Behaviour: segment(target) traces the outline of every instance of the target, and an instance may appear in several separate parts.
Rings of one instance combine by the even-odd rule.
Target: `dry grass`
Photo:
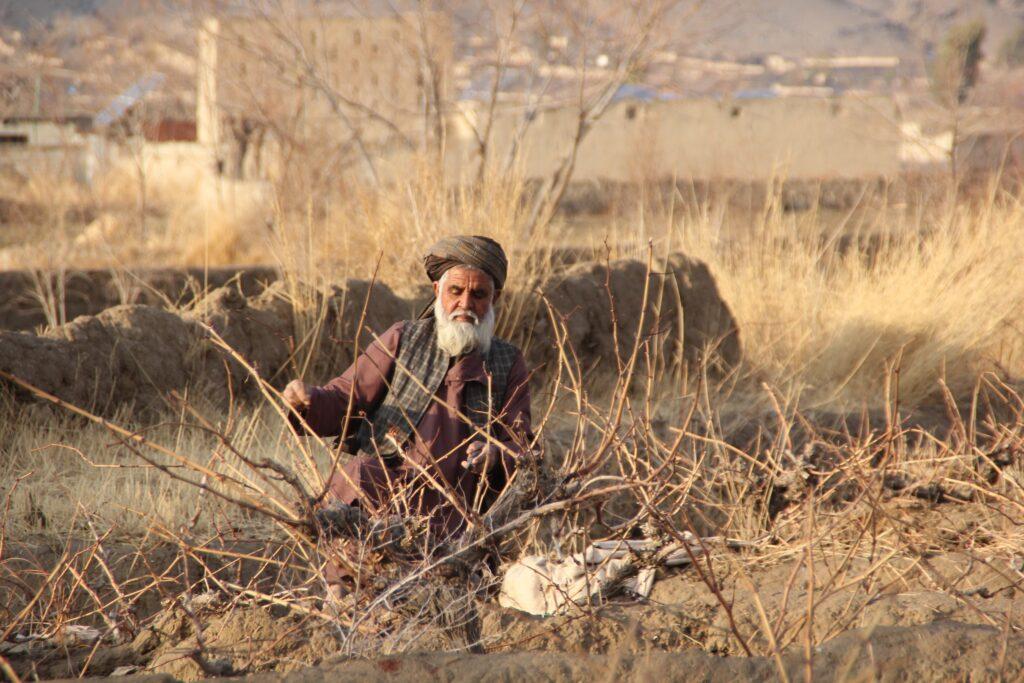
[[[678,384],[654,365],[645,342],[614,363],[596,392],[568,348],[535,397],[535,421],[547,455],[523,517],[512,516],[499,540],[506,559],[528,550],[574,551],[593,538],[620,538],[643,530],[670,545],[688,531],[754,542],[757,547],[738,553],[715,548],[712,561],[695,563],[694,574],[726,620],[726,652],[777,655],[789,644],[808,650],[839,630],[861,624],[866,609],[897,585],[945,595],[982,623],[1018,628],[1010,607],[998,614],[928,560],[935,553],[957,553],[986,566],[1013,561],[1024,520],[1024,401],[1011,380],[1020,375],[1024,282],[1013,276],[1022,257],[1020,197],[993,192],[984,200],[921,208],[882,207],[870,221],[822,232],[819,213],[787,214],[774,197],[742,238],[724,235],[729,207],[710,204],[634,221],[629,230],[611,231],[608,257],[641,254],[637,230],[654,239],[652,261],[677,248],[708,262],[739,322],[745,353],[743,366],[720,383],[696,371]],[[201,558],[196,539],[272,538],[287,546],[284,573],[265,572],[248,583],[226,582],[218,569],[183,578],[231,597],[287,605],[294,613],[338,625],[339,649],[352,653],[405,651],[440,627],[452,649],[470,647],[475,599],[492,595],[495,577],[487,575],[468,585],[431,583],[444,558],[393,557],[390,540],[368,535],[360,558],[367,581],[340,616],[323,611],[314,596],[322,584],[317,563],[337,552],[317,535],[306,504],[320,493],[330,465],[329,449],[294,439],[284,427],[270,391],[262,407],[221,415],[209,409],[172,415],[160,426],[135,425],[127,412],[114,421],[126,429],[118,436],[103,425],[29,407],[5,406],[0,446],[9,455],[0,472],[10,502],[3,521],[6,536],[118,534],[135,537],[156,532]],[[315,327],[323,312],[309,309],[308,287],[345,276],[376,276],[402,289],[421,278],[412,248],[447,232],[476,231],[492,234],[519,254],[560,244],[559,227],[525,241],[517,238],[524,187],[511,179],[492,178],[471,194],[446,191],[425,171],[402,188],[347,195],[344,203],[308,204],[305,213],[279,205],[264,252],[287,274],[296,317]],[[90,583],[66,556],[55,572],[39,566],[39,595],[65,606],[58,613],[24,601],[7,609],[15,628],[54,629],[60,621],[96,620],[95,603],[124,604],[111,581]],[[783,596],[763,597],[747,576],[783,561],[795,564]],[[927,511],[972,522],[950,528],[908,525],[899,501],[927,500]],[[202,240],[203,262],[240,255],[229,236],[240,225],[227,220]],[[857,412],[874,407],[873,422],[846,430],[826,428],[805,411]],[[947,416],[937,435],[903,420],[907,410],[932,405]],[[530,282],[548,274],[551,266],[518,258],[511,277]],[[816,606],[843,598],[851,585],[861,592],[842,610],[815,622]],[[724,427],[738,418],[750,424],[742,439]],[[406,520],[402,531],[417,543],[417,520]],[[196,240],[176,232],[180,248],[196,250]],[[257,464],[265,457],[293,478]],[[753,600],[744,614],[736,590]],[[1020,576],[1004,571],[1010,586],[1020,587]],[[75,594],[93,609],[72,609]]]
[[[1024,257],[1024,248],[1019,237],[1024,226],[1024,206],[1019,195],[993,193],[985,200],[916,208],[882,206],[865,223],[853,225],[846,221],[824,232],[818,211],[789,217],[776,202],[769,205],[746,236],[724,241],[716,229],[725,220],[721,212],[682,219],[675,243],[686,252],[711,264],[724,297],[738,318],[747,362],[768,382],[809,407],[856,411],[865,403],[877,405],[889,364],[899,364],[902,400],[911,405],[935,399],[940,379],[959,396],[971,390],[980,371],[997,370],[1012,378],[1024,372],[1024,281],[1011,275]]]
[[[182,580],[230,597],[283,604],[312,622],[336,624],[339,651],[355,654],[401,652],[424,645],[441,649],[501,645],[500,634],[477,642],[475,602],[493,594],[495,578],[487,573],[463,586],[457,559],[485,539],[497,543],[506,559],[531,550],[575,551],[595,538],[624,538],[641,529],[670,547],[685,532],[719,535],[754,544],[739,554],[710,545],[711,562],[696,561],[692,572],[726,617],[725,652],[776,655],[790,644],[811,647],[845,629],[863,625],[867,608],[899,588],[946,596],[980,623],[1017,628],[1012,601],[1002,613],[962,586],[963,576],[935,563],[949,554],[981,566],[1001,568],[1008,586],[1022,583],[1012,570],[1024,508],[1020,454],[1024,449],[1024,398],[993,376],[980,385],[976,412],[958,415],[951,395],[949,432],[941,439],[903,422],[890,377],[889,412],[878,422],[850,435],[809,424],[795,408],[777,404],[777,413],[746,440],[727,442],[712,395],[699,390],[680,399],[677,412],[659,395],[643,343],[626,356],[610,389],[592,398],[569,348],[536,419],[548,451],[537,481],[519,479],[527,494],[506,516],[476,526],[478,530],[440,555],[416,560],[407,551],[423,542],[419,520],[401,515],[400,495],[396,497],[397,533],[368,530],[356,555],[361,583],[340,614],[319,608],[318,558],[335,557],[336,547],[323,543],[304,503],[320,490],[330,463],[287,434],[275,412],[266,409],[225,419],[208,432],[199,413],[184,410],[170,425],[140,432],[51,419],[56,429],[78,428],[81,442],[113,467],[78,472],[93,494],[77,494],[74,507],[53,502],[53,492],[22,478],[4,523],[20,536],[45,516],[62,526],[56,536],[122,533],[154,533],[180,544],[199,565],[192,575],[154,576],[149,589],[177,593]],[[105,609],[129,602],[104,578],[85,579],[82,553],[100,540],[57,566],[69,568],[46,578],[39,593],[62,607],[57,613],[32,608],[11,622],[49,633],[65,622],[89,621],[98,603]],[[287,544],[286,558],[266,556],[267,568],[282,562],[286,572],[258,572],[242,583],[209,561],[236,539],[257,536]],[[778,585],[755,586],[750,575],[787,561],[794,569],[781,597]],[[933,501],[924,513],[961,521],[932,527],[908,520],[902,501]],[[74,468],[57,466],[41,474],[62,478],[73,491]],[[284,468],[283,480],[258,463],[264,453]],[[29,446],[24,424],[9,433],[23,449]],[[452,565],[455,573],[438,583],[437,568]],[[144,515],[122,510],[126,503],[146,508]],[[581,607],[583,617],[599,619],[593,608]],[[12,467],[7,480],[23,475],[23,468]],[[594,504],[604,503],[602,517],[593,517]],[[48,503],[33,503],[32,491]],[[200,645],[194,657],[209,657]],[[103,436],[120,444],[111,450]]]
[[[84,513],[105,528],[116,529],[121,537],[142,537],[155,522],[172,528],[186,521],[198,532],[210,531],[229,514],[232,525],[242,524],[257,534],[262,520],[245,514],[176,481],[143,462],[122,445],[107,430],[62,411],[29,406],[4,405],[5,418],[0,428],[0,444],[7,455],[0,467],[0,478],[5,488],[23,476],[11,501],[7,532],[13,537],[59,538],[86,532]],[[123,406],[112,420],[163,444],[218,472],[229,472],[218,438],[188,425],[183,414],[168,414],[165,424],[140,423],[133,419],[131,406]],[[237,447],[254,456],[275,458],[283,451],[287,436],[264,410],[256,409],[241,416],[230,432]],[[177,472],[182,466],[158,456],[159,461]]]
[[[657,211],[625,211],[603,222],[590,220],[585,228],[563,221],[525,239],[521,233],[528,205],[526,183],[515,177],[487,176],[478,187],[446,189],[428,163],[422,163],[403,184],[382,190],[352,185],[323,196],[276,196],[271,188],[223,185],[148,193],[153,214],[144,233],[129,201],[131,184],[122,178],[99,183],[91,199],[72,187],[59,191],[51,207],[86,206],[95,219],[86,227],[49,217],[36,233],[36,243],[6,249],[7,267],[66,269],[89,267],[219,266],[246,263],[272,264],[284,271],[299,316],[316,319],[307,290],[351,277],[380,279],[405,296],[423,288],[417,252],[439,236],[456,232],[486,232],[508,245],[512,253],[510,282],[526,290],[552,273],[545,252],[564,247],[581,249],[596,258],[643,257],[648,240],[653,240],[656,258],[677,249],[708,263],[740,325],[747,375],[767,383],[807,408],[850,410],[877,404],[887,365],[898,357],[905,404],[934,400],[940,378],[958,395],[969,390],[980,372],[994,369],[1012,377],[1024,370],[1020,332],[1024,329],[1024,281],[1011,276],[1024,255],[1019,236],[1024,218],[1021,194],[998,188],[968,199],[890,203],[885,191],[866,189],[857,205],[842,213],[815,205],[797,214],[785,211],[782,191],[769,192],[763,209],[737,208],[722,197],[684,202],[682,193]],[[34,179],[21,189],[30,200],[43,181]],[[942,196],[930,189],[922,197]]]

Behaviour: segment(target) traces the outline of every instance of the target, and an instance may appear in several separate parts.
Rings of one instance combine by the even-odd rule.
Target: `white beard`
[[[455,357],[477,350],[486,355],[490,348],[495,325],[495,316],[493,304],[488,310],[481,321],[472,312],[458,309],[447,315],[444,311],[439,296],[434,302],[434,314],[436,322],[436,336],[439,347],[449,355]],[[468,315],[477,322],[465,322],[454,320],[454,316]]]

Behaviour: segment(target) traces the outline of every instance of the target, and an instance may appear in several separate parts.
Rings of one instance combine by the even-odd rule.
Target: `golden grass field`
[[[655,597],[679,609],[606,607],[644,625],[631,631],[596,608],[581,608],[588,619],[498,626],[491,607],[481,607],[483,630],[476,638],[420,636],[444,620],[423,608],[398,627],[384,618],[393,588],[367,589],[362,620],[340,622],[338,653],[399,653],[423,649],[508,649],[502,630],[531,641],[527,649],[566,650],[549,636],[559,628],[577,635],[576,651],[688,649],[772,657],[785,677],[781,656],[788,646],[809,649],[850,628],[927,623],[906,601],[884,617],[872,605],[918,595],[938,613],[1012,634],[1020,628],[1024,497],[1024,423],[1020,379],[1024,372],[1024,192],[994,182],[968,193],[932,192],[928,201],[894,200],[872,185],[847,209],[785,210],[780,193],[769,191],[759,207],[738,207],[723,196],[696,202],[680,191],[584,221],[561,217],[535,235],[523,236],[526,183],[491,177],[470,192],[442,188],[425,169],[399,188],[351,190],[329,197],[297,197],[210,211],[193,201],[198,187],[150,192],[144,220],[125,182],[113,178],[89,192],[36,179],[16,189],[20,202],[47,205],[49,213],[0,254],[0,263],[30,268],[125,268],[273,264],[283,272],[297,320],[317,324],[305,285],[373,277],[404,293],[423,284],[417,252],[440,235],[459,232],[490,233],[512,252],[511,281],[530,288],[551,272],[550,255],[562,248],[588,250],[598,258],[649,258],[654,270],[669,252],[681,251],[708,264],[738,324],[744,359],[723,377],[692,370],[653,374],[639,345],[630,357],[585,376],[569,357],[536,381],[534,414],[545,449],[544,476],[588,470],[595,491],[614,481],[624,485],[609,497],[610,519],[597,522],[585,505],[567,507],[549,527],[537,524],[515,536],[515,550],[564,550],[646,519],[665,539],[687,530],[756,544],[742,551],[716,553],[703,570],[660,579]],[[329,444],[297,441],[284,426],[271,389],[263,401],[226,411],[199,395],[155,424],[140,421],[126,405],[111,420],[124,434],[51,406],[4,401],[0,423],[0,490],[4,495],[0,564],[18,597],[0,612],[8,632],[57,631],[66,623],[107,623],[111,606],[141,605],[145,594],[174,595],[173,580],[155,568],[113,579],[99,566],[103,548],[126,545],[145,555],[157,540],[183,549],[173,579],[206,548],[270,539],[291,549],[262,555],[266,566],[289,567],[266,587],[250,576],[218,583],[216,567],[203,569],[203,588],[221,592],[227,612],[283,604],[319,628],[326,620],[314,597],[316,547],[285,521],[276,523],[261,510],[299,519],[287,487],[247,463],[265,458],[285,464],[315,493],[333,457]],[[202,637],[198,653],[140,666],[184,676],[208,675]],[[238,655],[237,645],[222,645],[240,671],[282,670],[282,664]],[[324,652],[305,649],[290,654],[304,663],[323,662]],[[695,635],[668,647],[663,636],[681,629]],[[89,225],[66,218],[86,205]],[[500,326],[516,326],[515,311],[506,311]],[[246,510],[235,504],[255,496],[261,503]],[[80,657],[66,674],[90,670]],[[418,564],[398,576],[425,576]],[[581,536],[559,534],[572,527],[587,529]],[[216,428],[196,428],[200,415]],[[71,552],[70,538],[87,550]]]

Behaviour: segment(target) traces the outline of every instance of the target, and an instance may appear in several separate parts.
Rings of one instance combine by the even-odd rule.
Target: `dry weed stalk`
[[[112,531],[93,530],[86,549],[66,548],[51,569],[38,562],[38,582],[21,582],[27,597],[3,635],[38,630],[56,634],[66,622],[105,621],[108,634],[126,628],[110,612],[126,613],[147,593],[186,597],[213,589],[231,609],[247,604],[275,605],[336,628],[344,653],[401,652],[438,633],[444,648],[457,649],[493,646],[475,633],[476,601],[493,595],[496,577],[488,560],[509,560],[529,550],[580,551],[593,540],[646,536],[661,541],[663,550],[685,544],[684,530],[698,537],[712,533],[739,542],[705,545],[692,570],[725,615],[732,651],[779,657],[789,647],[800,644],[810,664],[816,644],[859,623],[872,603],[913,580],[949,597],[982,620],[1011,630],[1020,627],[1011,613],[993,614],[980,595],[931,559],[936,549],[951,549],[1001,575],[1012,589],[1022,588],[1022,577],[999,567],[995,556],[1011,552],[1020,539],[1007,532],[1024,520],[1021,456],[1024,451],[1024,396],[999,375],[983,375],[965,404],[948,386],[940,389],[948,415],[944,434],[912,423],[905,413],[906,354],[895,354],[888,368],[881,415],[864,411],[859,425],[847,418],[833,428],[801,409],[799,396],[762,383],[760,402],[769,409],[741,439],[720,410],[736,383],[699,370],[693,383],[666,387],[663,376],[684,376],[656,351],[657,322],[641,317],[637,330],[622,331],[613,315],[616,353],[609,386],[597,394],[567,337],[567,321],[548,306],[558,348],[557,366],[549,369],[534,441],[523,446],[542,451],[542,459],[522,464],[507,489],[487,510],[460,502],[448,484],[424,468],[421,479],[454,503],[467,520],[467,533],[457,538],[432,538],[408,491],[396,490],[386,509],[322,508],[327,481],[343,461],[341,452],[322,453],[296,437],[283,440],[273,458],[253,455],[237,442],[238,405],[224,421],[212,420],[181,397],[181,428],[212,436],[215,455],[208,460],[58,400],[7,374],[2,377],[102,427],[151,469],[276,527],[272,542],[247,551],[226,518],[205,533],[192,518],[171,526],[153,524],[152,533],[178,547],[172,570],[149,565],[143,581],[128,585],[114,574],[107,546]],[[961,547],[964,540],[909,527],[891,501],[910,498],[972,510],[989,529],[987,547]],[[320,599],[324,561],[344,562],[355,571],[356,589],[343,604],[326,609]],[[757,593],[756,572],[791,560],[781,599],[773,601]],[[276,391],[250,367],[280,431],[288,415]],[[209,667],[214,660],[200,637],[193,658]],[[753,613],[737,603],[736,583],[748,587]],[[211,331],[211,339],[238,363],[249,365]],[[847,602],[826,619],[821,610],[838,599]],[[647,277],[643,303],[660,296]],[[581,618],[598,619],[595,606],[580,606]],[[4,557],[5,580],[16,580]],[[854,585],[863,590],[856,599],[846,597]],[[332,541],[341,535],[348,540],[345,549]],[[648,251],[648,275],[656,263]]]
[[[212,434],[220,444],[217,453],[225,468],[202,463],[187,455],[48,394],[7,373],[2,377],[43,399],[99,425],[114,435],[123,447],[162,474],[277,524],[293,543],[306,571],[315,573],[317,550],[321,551],[322,519],[317,517],[313,506],[323,497],[327,481],[302,443],[295,441],[298,470],[277,461],[253,459],[232,445],[231,436],[185,404],[185,413],[195,421],[191,427]],[[578,514],[578,509],[632,488],[653,486],[659,472],[668,469],[665,463],[652,475],[639,475],[632,482],[616,477],[592,476],[609,460],[619,438],[616,434],[624,414],[625,394],[629,392],[636,360],[643,343],[638,334],[629,358],[623,361],[624,372],[616,387],[614,420],[606,425],[600,446],[590,455],[575,453],[566,460],[572,467],[563,471],[552,489],[524,511],[526,489],[518,483],[532,467],[525,462],[521,473],[513,476],[512,485],[484,517],[478,510],[464,507],[448,484],[425,470],[420,472],[429,484],[442,492],[464,515],[469,525],[467,534],[424,554],[424,560],[373,599],[371,607],[388,604],[393,598],[443,565],[468,565],[480,559],[486,548],[546,515]],[[364,538],[372,554],[386,553],[395,545],[387,528]],[[288,418],[277,393],[249,368],[282,418]],[[393,510],[407,513],[415,507],[397,490]],[[95,603],[100,604],[100,599],[71,565],[66,565]],[[209,329],[211,338],[238,362],[246,363]],[[429,540],[413,539],[403,543],[405,553]],[[554,395],[541,424],[546,424],[557,402]],[[407,533],[416,531],[405,522],[396,526]],[[494,441],[488,432],[481,431],[475,436]],[[337,458],[331,461],[330,471],[337,470]],[[585,395],[575,399],[581,405],[587,404]],[[379,517],[387,519],[387,511],[377,511]],[[523,444],[529,450],[535,444]],[[392,559],[409,560],[401,556]]]

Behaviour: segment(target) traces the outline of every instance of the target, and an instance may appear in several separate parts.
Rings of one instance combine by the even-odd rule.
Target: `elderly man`
[[[495,320],[494,303],[499,299],[507,274],[507,257],[498,242],[483,236],[459,236],[443,239],[431,248],[423,261],[433,285],[435,301],[416,321],[399,322],[386,331],[340,376],[321,387],[311,387],[297,380],[288,384],[283,397],[312,432],[322,436],[340,436],[349,451],[357,453],[330,481],[330,494],[342,503],[365,506],[372,513],[391,507],[392,512],[427,515],[437,538],[461,532],[467,515],[481,510],[514,470],[517,458],[529,447],[531,417],[527,367],[520,350],[493,335]],[[329,582],[343,575],[335,568],[327,573]]]

